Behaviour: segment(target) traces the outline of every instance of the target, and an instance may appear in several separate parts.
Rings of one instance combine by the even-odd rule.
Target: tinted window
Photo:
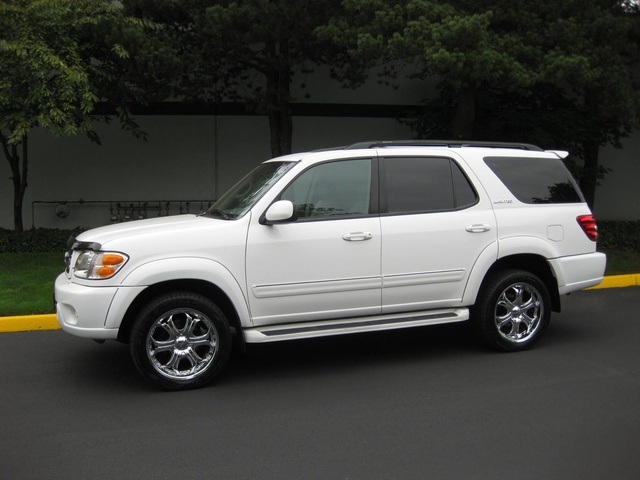
[[[301,174],[281,195],[281,199],[293,201],[297,206],[299,218],[312,218],[369,214],[371,183],[371,159],[357,159],[325,163],[312,167]]]
[[[465,208],[474,204],[477,202],[477,195],[466,176],[455,162],[450,162],[454,192],[455,208]]]
[[[561,160],[556,158],[488,157],[485,162],[513,194],[517,199],[524,203],[535,204],[564,203],[579,203],[584,201],[579,189],[571,175]]]
[[[437,158],[417,157],[397,158],[385,158],[385,171],[388,213],[404,213],[452,210],[468,207],[476,202],[477,198],[475,191],[458,165],[448,158]]]

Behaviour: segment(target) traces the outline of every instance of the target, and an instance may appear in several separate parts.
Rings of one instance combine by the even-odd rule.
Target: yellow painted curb
[[[0,332],[14,332],[40,330],[55,330],[60,328],[55,314],[45,314],[41,315],[19,316],[4,317],[0,317]]]
[[[622,275],[608,276],[604,277],[602,281],[598,286],[592,287],[586,290],[598,289],[611,288],[616,288],[634,286],[640,285],[640,274],[630,274],[626,275]]]

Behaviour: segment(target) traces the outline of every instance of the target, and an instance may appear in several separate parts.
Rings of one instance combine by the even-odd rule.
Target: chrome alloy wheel
[[[511,342],[518,343],[525,342],[534,334],[541,324],[541,320],[544,315],[544,304],[540,292],[529,283],[519,282],[511,285],[502,291],[496,303],[495,316],[495,323],[500,336]]]
[[[189,309],[175,309],[158,318],[152,325],[148,332],[146,340],[146,350],[149,361],[158,373],[167,378],[174,380],[190,380],[202,374],[213,362],[218,351],[218,333],[212,321],[205,315],[197,310]]]

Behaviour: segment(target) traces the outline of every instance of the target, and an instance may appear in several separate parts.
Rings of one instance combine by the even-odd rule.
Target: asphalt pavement
[[[112,341],[101,345],[54,330],[0,334],[0,479],[204,479],[580,479],[639,479],[640,469],[640,287],[579,292],[565,299],[563,313],[554,315],[545,337],[533,350],[512,354],[496,353],[477,346],[466,325],[460,324],[257,346],[245,354],[235,353],[223,376],[208,388],[184,392],[161,392],[143,382],[134,369],[126,346]]]

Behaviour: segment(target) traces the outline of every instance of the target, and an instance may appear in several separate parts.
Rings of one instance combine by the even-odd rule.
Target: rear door
[[[463,160],[449,156],[417,156],[396,154],[385,156],[381,161],[381,229],[383,237],[382,252],[382,274],[383,282],[382,299],[383,313],[459,306],[471,270],[476,260],[485,249],[491,248],[497,251],[497,236],[495,215],[488,199],[481,189],[475,186],[461,166]]]

